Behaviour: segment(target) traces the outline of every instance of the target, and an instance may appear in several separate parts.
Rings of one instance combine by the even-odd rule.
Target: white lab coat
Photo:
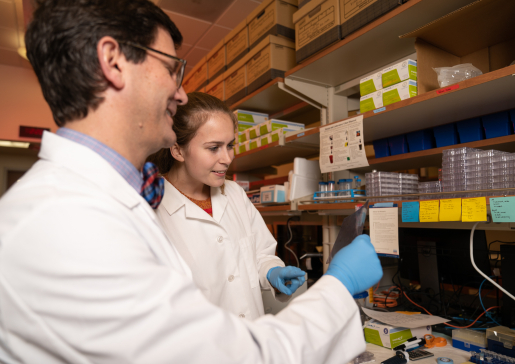
[[[277,244],[259,213],[250,201],[241,187],[233,181],[226,181],[224,195],[219,188],[211,188],[211,197],[213,213],[212,217],[178,191],[175,187],[165,180],[165,192],[164,197],[157,211],[158,216],[165,229],[167,236],[191,269],[194,281],[210,302],[231,312],[242,318],[255,319],[264,313],[261,289],[274,291],[265,276],[271,268],[279,266],[284,267],[284,263],[275,254]],[[278,294],[283,302],[290,296]]]
[[[190,269],[167,239],[155,213],[139,194],[101,157],[86,147],[46,132],[43,138],[40,159],[31,169],[0,201],[0,347],[23,363],[51,364],[55,363],[106,364],[139,363],[147,364],[182,363],[345,363],[365,350],[365,345],[357,308],[351,295],[335,277],[324,276],[306,293],[293,300],[288,307],[275,316],[266,315],[254,321],[243,320],[211,304],[193,283]]]

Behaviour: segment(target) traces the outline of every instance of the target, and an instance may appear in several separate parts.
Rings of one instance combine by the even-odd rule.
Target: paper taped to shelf
[[[399,313],[391,312],[380,312],[369,309],[362,307],[363,310],[366,315],[374,319],[390,325],[403,327],[410,328],[417,328],[423,326],[430,326],[450,321],[450,320],[437,316],[432,316],[424,314],[408,315]]]
[[[321,172],[325,173],[356,168],[370,165],[369,164],[365,153],[363,127],[363,115],[359,116],[328,125],[320,128],[320,156],[319,160]]]

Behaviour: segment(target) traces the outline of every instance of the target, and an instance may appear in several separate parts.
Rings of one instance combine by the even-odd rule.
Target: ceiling
[[[263,0],[151,0],[165,11],[178,27],[184,38],[182,46],[177,50],[178,56],[187,60],[186,74],[218,43],[251,12],[260,4]],[[21,67],[30,68],[30,63],[18,55],[18,49],[25,46],[23,37],[24,31],[24,3],[27,10],[29,0],[0,0],[0,64]]]

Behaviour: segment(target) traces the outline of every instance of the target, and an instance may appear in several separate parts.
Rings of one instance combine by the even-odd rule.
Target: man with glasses
[[[164,12],[148,0],[40,0],[26,35],[28,55],[59,129],[56,134],[45,133],[38,162],[0,201],[0,361],[8,363],[262,363],[300,363],[347,362],[365,349],[358,308],[351,295],[369,287],[380,279],[382,270],[368,237],[361,236],[334,257],[327,274],[276,317],[265,316],[248,323],[210,304],[193,283],[190,270],[166,237],[152,209],[157,207],[162,196],[162,179],[157,177],[154,166],[144,163],[148,155],[176,143],[172,125],[177,106],[188,101],[181,85],[185,63],[175,53],[182,40],[182,35]]]

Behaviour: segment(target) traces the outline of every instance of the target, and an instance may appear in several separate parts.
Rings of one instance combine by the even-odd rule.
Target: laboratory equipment
[[[335,195],[334,191],[336,190],[335,185],[335,181],[328,181],[327,186],[328,184],[327,189],[328,193],[327,194],[328,197],[335,197]],[[332,200],[331,202],[333,202]]]
[[[487,349],[486,333],[484,332],[468,329],[458,329],[452,331],[452,346],[462,350],[469,351],[478,351],[481,349]]]
[[[419,360],[430,357],[434,356],[434,354],[430,352],[420,349],[415,349],[417,350],[408,351],[409,359],[413,361]]]
[[[366,351],[360,355],[351,362],[354,364],[358,364],[375,361],[374,359],[374,355],[372,352]]]
[[[396,355],[386,360],[381,362],[381,364],[404,364],[408,363],[409,359],[408,354],[402,351],[396,351]]]

